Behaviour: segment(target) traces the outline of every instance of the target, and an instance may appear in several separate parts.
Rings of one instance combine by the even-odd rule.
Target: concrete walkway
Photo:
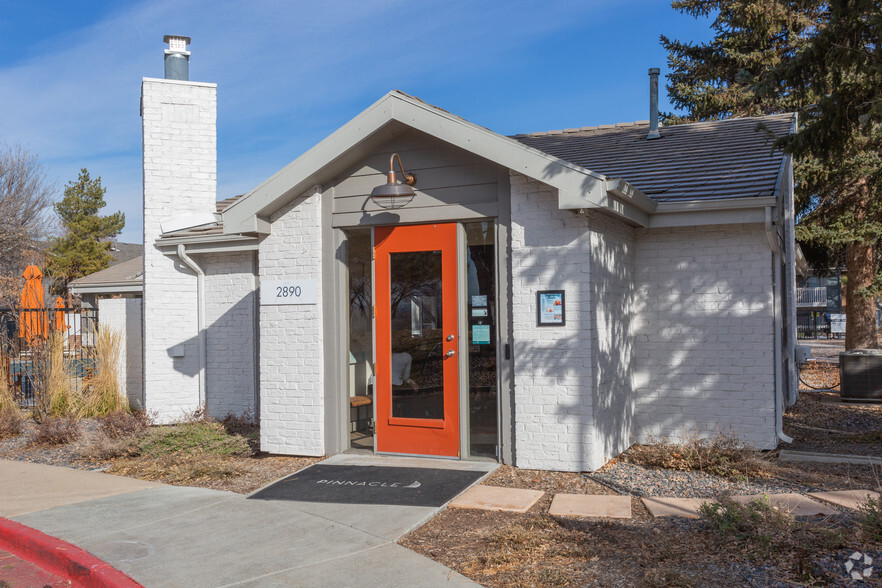
[[[151,484],[104,474],[0,460],[0,494],[5,516],[82,547],[148,587],[161,586],[405,586],[455,586],[476,584],[446,567],[395,544],[397,539],[438,513],[439,507],[372,506],[251,500],[234,493],[204,489]],[[341,455],[322,463],[381,465],[459,469],[473,468],[490,473],[497,464],[419,459]],[[77,489],[66,503],[63,496],[72,483]]]

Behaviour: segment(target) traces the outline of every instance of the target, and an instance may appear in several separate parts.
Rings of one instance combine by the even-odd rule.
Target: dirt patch
[[[794,450],[863,455],[882,455],[882,404],[845,403],[841,401],[838,393],[818,391],[800,392],[799,401],[784,414],[784,432],[795,439],[791,446],[781,447]]]

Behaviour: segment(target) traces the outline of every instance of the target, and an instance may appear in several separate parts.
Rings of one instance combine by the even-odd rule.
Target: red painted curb
[[[43,533],[37,530],[4,518],[0,518],[0,548],[28,561],[32,562],[55,574],[60,576],[83,588],[144,588],[130,577],[75,545]]]

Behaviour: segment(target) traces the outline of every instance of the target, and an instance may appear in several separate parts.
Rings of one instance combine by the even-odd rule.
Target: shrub
[[[245,456],[251,454],[251,450],[246,439],[238,435],[228,435],[222,424],[212,421],[201,421],[161,427],[151,430],[141,443],[141,451],[144,456],[155,457],[179,453],[225,455],[230,456]]]
[[[744,504],[737,502],[726,496],[721,496],[718,501],[702,504],[699,510],[702,517],[709,525],[723,544],[730,544],[738,549],[742,549],[755,556],[766,559],[772,556],[781,557],[785,554],[792,554],[795,558],[794,564],[802,576],[809,567],[808,554],[820,550],[831,550],[843,545],[843,535],[840,529],[827,526],[819,522],[809,523],[798,521],[788,514],[771,505],[767,497],[756,499]]]
[[[3,439],[20,435],[24,429],[24,418],[17,407],[4,407],[0,409],[0,439]]]
[[[37,425],[34,443],[42,445],[59,445],[69,443],[76,440],[80,434],[79,421],[75,418],[71,416],[62,417],[48,418],[43,420]]]
[[[859,522],[863,531],[875,541],[882,542],[882,494],[879,497],[873,498],[868,495],[868,499],[866,503],[859,508],[858,522]]]
[[[131,413],[124,410],[117,410],[98,418],[99,425],[102,432],[110,439],[122,439],[128,437],[135,437],[143,435],[148,429],[150,425],[149,418],[145,411],[140,411]]]
[[[766,465],[754,448],[732,435],[721,434],[710,440],[702,440],[694,436],[681,442],[671,442],[666,440],[645,445],[636,445],[630,448],[626,456],[629,462],[649,467],[658,467],[679,470],[696,470],[730,478],[741,478],[752,475],[760,475],[766,472]]]

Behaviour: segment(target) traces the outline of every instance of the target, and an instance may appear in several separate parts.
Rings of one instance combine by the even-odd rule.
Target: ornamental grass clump
[[[121,336],[117,330],[102,325],[96,332],[94,354],[95,368],[92,374],[84,380],[78,413],[81,417],[102,416],[119,411],[127,411],[129,408],[127,400],[122,396],[119,383]]]
[[[20,434],[24,428],[24,419],[14,397],[13,392],[8,383],[8,374],[5,358],[0,357],[0,439],[16,436]]]
[[[859,507],[858,521],[863,532],[874,541],[878,542],[882,542],[882,494],[874,499],[871,495],[867,495],[867,502]]]

